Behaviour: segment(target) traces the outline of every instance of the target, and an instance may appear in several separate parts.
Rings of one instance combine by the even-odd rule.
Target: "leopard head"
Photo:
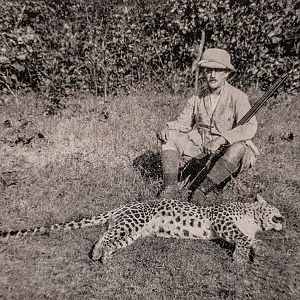
[[[274,230],[278,231],[283,229],[284,219],[284,218],[276,207],[267,203],[263,198],[262,196],[258,195],[257,196],[258,211],[259,215],[258,216],[260,221],[262,230],[270,230],[274,229]]]

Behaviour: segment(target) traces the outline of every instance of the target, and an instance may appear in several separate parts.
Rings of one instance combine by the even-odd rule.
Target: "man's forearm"
[[[237,127],[229,131],[222,132],[221,135],[223,138],[227,140],[230,145],[235,143],[238,142],[249,140],[250,140],[255,136],[257,129],[257,127],[252,125],[252,124],[247,123],[247,124],[240,126]]]

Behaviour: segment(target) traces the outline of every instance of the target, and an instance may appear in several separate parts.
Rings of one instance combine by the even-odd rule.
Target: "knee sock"
[[[201,184],[199,188],[202,192],[207,193],[214,188],[220,184],[234,173],[238,168],[239,167],[235,164],[222,157],[215,163],[215,164]]]
[[[178,170],[179,164],[179,155],[177,151],[173,150],[163,150],[161,153],[162,164],[163,170],[163,174],[166,187],[168,185],[169,185],[177,183]]]

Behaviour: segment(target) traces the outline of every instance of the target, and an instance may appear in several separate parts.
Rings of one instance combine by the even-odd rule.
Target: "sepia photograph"
[[[0,0],[0,299],[7,300],[230,300],[300,300],[300,16],[300,0],[18,0]]]

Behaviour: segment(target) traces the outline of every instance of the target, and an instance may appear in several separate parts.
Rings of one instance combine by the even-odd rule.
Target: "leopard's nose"
[[[273,222],[276,223],[284,223],[284,217],[280,216],[273,216],[272,219]]]

